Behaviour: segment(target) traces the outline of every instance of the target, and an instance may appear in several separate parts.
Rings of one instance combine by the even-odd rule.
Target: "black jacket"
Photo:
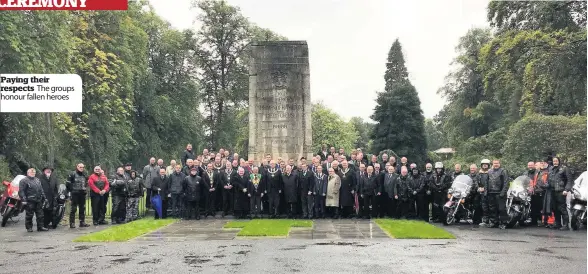
[[[274,169],[268,169],[266,172],[266,190],[268,194],[273,193],[277,193],[282,190],[283,190],[284,187],[282,179],[282,174],[280,170]]]
[[[247,186],[248,192],[249,195],[250,193],[252,197],[255,196],[261,196],[265,191],[265,176],[264,176],[260,174],[250,174]],[[255,181],[253,176],[256,176]]]
[[[41,174],[39,177],[43,190],[44,194],[48,201],[50,205],[51,206],[52,206],[56,196],[58,192],[58,185],[57,179],[54,173],[52,173],[49,179],[45,174]]]
[[[158,177],[153,178],[151,187],[152,191],[152,195],[156,195],[158,192],[158,188],[160,189],[159,194],[161,196],[162,200],[166,200],[168,197],[169,191],[170,179],[168,176],[164,176],[162,179],[161,176],[156,176]]]
[[[327,175],[320,173],[322,174],[315,174],[314,177],[314,186],[313,195],[320,196],[326,195],[328,183],[328,177]]]
[[[368,175],[361,177],[361,180],[359,184],[359,192],[361,195],[370,196],[376,195],[377,193],[381,191],[381,187],[379,183],[380,176],[373,174],[370,175]]]
[[[197,175],[186,176],[183,180],[183,192],[187,201],[199,201],[202,199],[202,195],[208,191],[207,185],[203,182],[202,178]]]
[[[398,196],[399,201],[400,200],[406,200],[411,197],[413,196],[414,187],[412,179],[409,175],[405,176],[399,175],[397,178],[395,186],[395,196]]]
[[[314,192],[314,174],[312,171],[308,170],[306,172],[302,171],[298,171],[298,182],[300,193],[303,195],[307,195],[309,191]]]
[[[505,195],[507,190],[508,190],[508,186],[509,178],[505,170],[501,168],[496,169],[490,169],[488,172],[488,184],[486,189],[487,193],[492,194],[498,194]]]
[[[550,188],[556,192],[571,191],[573,184],[573,180],[570,173],[568,168],[564,166],[554,166],[549,173],[548,178],[548,183]]]
[[[134,179],[130,179],[127,184],[127,195],[132,198],[136,198],[141,197],[143,196],[143,192],[145,188],[142,177],[135,177]]]
[[[22,202],[42,202],[46,199],[43,191],[43,188],[39,179],[35,177],[30,177],[26,176],[26,177],[22,179],[19,183],[19,196]]]
[[[68,178],[66,184],[66,189],[73,194],[81,193],[79,194],[85,194],[88,188],[88,177],[85,173],[81,172],[80,172],[76,171],[72,172]]]
[[[110,191],[113,196],[126,196],[126,187],[128,179],[125,175],[121,175],[117,173],[111,181],[110,184]]]
[[[184,173],[180,172],[175,172],[175,171],[169,176],[170,178],[170,185],[169,189],[171,194],[182,194],[183,188],[183,181],[186,176]]]
[[[182,155],[181,160],[182,166],[186,166],[186,163],[187,159],[192,159],[192,160],[196,159],[194,155],[193,151],[191,151],[185,150]]]

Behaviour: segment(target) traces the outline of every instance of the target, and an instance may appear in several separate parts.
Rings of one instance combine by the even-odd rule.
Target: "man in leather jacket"
[[[70,228],[75,228],[75,215],[79,207],[79,217],[80,227],[88,227],[89,225],[85,223],[86,198],[88,185],[88,178],[84,171],[85,167],[83,163],[77,163],[75,171],[71,173],[67,180],[66,185],[67,190],[70,194],[70,202],[71,209],[69,218]]]
[[[552,157],[553,166],[548,176],[548,186],[551,190],[555,219],[555,229],[565,230],[569,229],[568,225],[569,219],[568,210],[567,212],[566,196],[569,195],[573,186],[573,181],[569,169],[561,164],[559,157]]]
[[[37,231],[46,231],[49,229],[44,226],[44,217],[43,210],[47,204],[46,205],[46,200],[40,180],[35,177],[36,171],[33,167],[27,170],[27,176],[19,181],[19,196],[26,211],[25,222],[25,227],[28,232],[33,232],[33,224],[32,219],[34,215],[36,215]]]
[[[123,167],[118,167],[117,172],[114,177],[111,184],[112,205],[111,216],[111,224],[120,224],[125,222],[126,214],[126,207],[127,187],[126,189],[128,178]]]
[[[492,163],[493,167],[488,172],[488,180],[487,184],[484,188],[488,205],[489,217],[492,227],[499,227],[504,230],[507,218],[506,209],[506,194],[508,187],[509,178],[507,172],[500,167],[500,161],[495,159]]]

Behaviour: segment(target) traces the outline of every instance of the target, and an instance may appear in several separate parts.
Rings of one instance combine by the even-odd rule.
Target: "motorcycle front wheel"
[[[5,227],[6,226],[7,222],[12,216],[14,209],[15,208],[9,207],[8,206],[2,217],[1,227]]]
[[[516,225],[519,220],[519,216],[511,210],[511,212],[509,214],[509,219],[506,225],[507,228],[512,228]]]
[[[455,209],[453,208],[451,208],[446,211],[445,218],[443,220],[443,224],[446,225],[450,225],[452,224],[456,221],[453,215]]]
[[[571,222],[570,224],[572,229],[575,230],[579,230],[582,226],[582,222],[581,217],[583,213],[582,211],[578,210],[573,210],[572,215]]]

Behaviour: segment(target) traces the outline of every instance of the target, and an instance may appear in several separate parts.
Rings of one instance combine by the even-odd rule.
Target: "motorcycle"
[[[511,182],[507,193],[506,208],[508,216],[508,220],[506,224],[506,228],[512,228],[518,223],[523,225],[528,218],[530,213],[531,203],[530,187],[531,179],[527,176],[518,176],[515,180]]]
[[[572,190],[572,194],[570,206],[571,210],[571,222],[570,222],[572,230],[578,230],[585,226],[587,220],[586,217],[586,212],[588,193],[588,184],[587,180],[588,175],[586,170],[575,181]]]
[[[451,186],[448,191],[448,200],[444,206],[445,217],[443,221],[443,225],[450,225],[454,223],[458,223],[462,219],[469,220],[472,213],[465,205],[466,199],[470,193],[471,189],[473,186],[473,181],[470,176],[464,175],[458,175],[453,181]]]
[[[56,204],[53,210],[53,218],[52,227],[55,229],[64,217],[66,200],[70,198],[65,184],[60,184],[58,188],[58,191],[55,200]]]
[[[18,194],[19,190],[19,184],[21,180],[26,177],[23,175],[18,175],[10,182],[2,181],[6,188],[0,199],[0,214],[2,218],[1,223],[1,227],[5,227],[9,219],[16,217],[24,210],[21,200]]]

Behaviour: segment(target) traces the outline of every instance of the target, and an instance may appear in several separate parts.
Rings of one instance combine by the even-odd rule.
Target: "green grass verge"
[[[176,219],[160,219],[156,220],[152,218],[147,218],[120,225],[115,225],[101,231],[84,235],[72,240],[75,242],[122,242],[127,241],[173,223],[177,221]]]
[[[380,227],[380,228],[390,236],[397,239],[455,239],[454,235],[443,229],[422,221],[406,220],[377,219],[376,219],[375,221]]]
[[[236,236],[261,237],[270,237],[287,236],[289,232],[291,227],[312,227],[313,222],[309,220],[253,220],[249,221],[231,221],[224,225],[224,228],[241,228],[241,230]]]

